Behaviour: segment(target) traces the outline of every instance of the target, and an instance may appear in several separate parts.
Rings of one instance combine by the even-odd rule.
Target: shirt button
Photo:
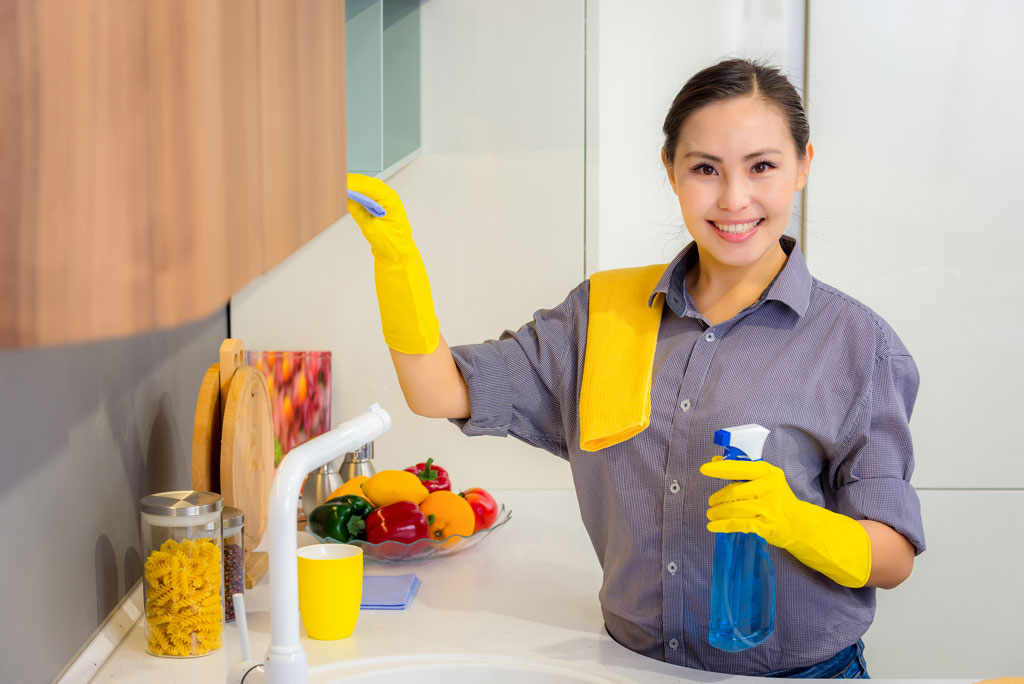
[[[669,490],[672,494],[676,494],[680,491],[680,487],[677,481],[673,480],[669,486]]]
[[[714,332],[713,331],[709,331],[704,336],[705,340],[709,342],[713,342],[715,338]]]
[[[679,643],[677,639],[674,638],[669,640],[668,644],[670,648],[674,650],[678,649]]]
[[[677,565],[673,562],[669,562],[666,566],[666,568],[670,574],[675,574],[677,570]]]
[[[680,405],[681,409],[685,412],[689,410],[691,406],[691,401],[687,399],[682,401]]]

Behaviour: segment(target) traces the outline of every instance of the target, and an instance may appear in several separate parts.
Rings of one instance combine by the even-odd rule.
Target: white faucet
[[[300,641],[299,626],[297,554],[297,508],[300,489],[307,474],[341,454],[352,451],[386,433],[391,427],[390,415],[376,404],[372,404],[366,412],[339,425],[332,430],[300,445],[289,452],[279,465],[272,484],[268,514],[269,546],[269,576],[271,595],[271,642],[265,665],[250,659],[244,607],[239,611],[240,600],[236,605],[243,660],[233,665],[228,674],[228,684],[264,684],[306,684],[308,680],[307,657]]]

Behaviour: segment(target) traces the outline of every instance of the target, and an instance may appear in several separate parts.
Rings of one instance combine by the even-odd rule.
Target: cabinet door
[[[866,0],[856,3],[813,2],[809,10],[808,98],[815,154],[808,186],[805,251],[812,273],[875,309],[893,326],[916,361],[922,380],[911,424],[917,461],[913,482],[918,488],[1024,488],[1024,459],[1020,459],[1015,427],[1020,421],[1021,340],[1024,335],[1024,310],[1020,303],[1020,256],[1024,251],[1024,234],[1017,227],[1024,134],[1019,123],[1024,105],[1024,46],[1017,35],[1024,24],[1024,4],[1011,0],[972,3],[959,0],[896,2]]]
[[[138,2],[134,0],[0,0],[0,259],[0,347],[63,344],[141,333],[194,320],[226,304],[232,294],[340,217],[345,212],[344,0],[321,0],[296,5],[287,0]]]

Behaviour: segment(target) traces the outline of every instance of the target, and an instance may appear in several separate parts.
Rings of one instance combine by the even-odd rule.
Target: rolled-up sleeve
[[[903,535],[915,548],[917,555],[926,550],[919,498],[909,482],[915,465],[909,423],[919,385],[919,374],[913,359],[906,354],[885,354],[875,360],[869,392],[865,396],[852,432],[844,443],[843,481],[837,491],[838,511],[856,519],[870,519],[887,525]]]
[[[484,343],[452,347],[452,355],[468,386],[471,412],[469,418],[449,419],[467,435],[512,436],[564,458],[568,456],[562,409],[566,401],[574,401],[574,370],[579,335],[581,298],[584,312],[587,292],[584,283],[555,308],[538,310],[530,322],[515,331],[505,331],[498,340],[489,340]]]

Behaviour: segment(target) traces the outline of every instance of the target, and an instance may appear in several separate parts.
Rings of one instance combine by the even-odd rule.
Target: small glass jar
[[[223,547],[225,622],[232,622],[236,619],[232,597],[236,593],[244,593],[245,586],[244,547],[244,512],[240,509],[232,507],[225,507],[222,512]]]
[[[146,496],[140,501],[142,549],[145,558],[143,576],[147,650],[154,655],[174,657],[195,657],[215,652],[221,649],[223,624],[223,588],[221,514],[223,505],[221,494],[192,491],[173,491]]]

